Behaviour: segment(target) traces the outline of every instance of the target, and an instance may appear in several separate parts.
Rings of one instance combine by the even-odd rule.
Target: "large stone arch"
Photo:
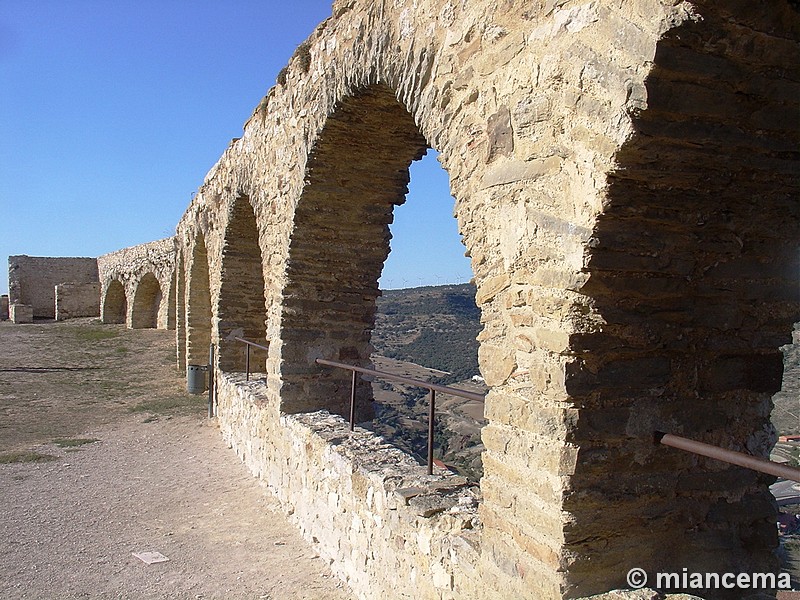
[[[616,165],[608,177],[607,194],[585,253],[586,282],[579,288],[591,317],[585,330],[572,335],[569,346],[576,359],[567,367],[567,391],[580,414],[567,439],[579,449],[573,480],[579,484],[566,498],[565,509],[573,516],[564,541],[576,551],[569,572],[578,590],[597,590],[598,557],[610,566],[631,560],[630,535],[637,539],[638,566],[650,571],[679,571],[688,564],[697,572],[771,572],[777,569],[775,514],[768,487],[774,477],[658,447],[647,437],[655,431],[669,432],[766,458],[777,438],[770,422],[771,396],[780,390],[784,362],[779,347],[788,342],[800,309],[800,176],[789,155],[799,146],[798,101],[788,91],[797,86],[781,76],[800,55],[796,42],[800,21],[788,6],[772,6],[769,14],[756,14],[720,3],[701,3],[702,19],[687,21],[661,38],[646,85],[646,105],[633,119],[634,132],[616,154]],[[742,597],[739,590],[729,596],[709,589],[707,597]],[[759,46],[757,61],[742,50]],[[768,50],[768,32],[780,40]]]
[[[127,308],[127,299],[125,289],[122,283],[117,279],[113,279],[107,284],[103,298],[101,316],[102,323],[113,324],[123,324],[126,322]]]
[[[308,535],[331,541],[322,551],[364,594],[387,595],[414,573],[420,597],[442,597],[433,579],[463,597],[562,598],[617,588],[634,565],[664,571],[697,554],[704,570],[747,572],[770,567],[768,522],[772,515],[762,479],[653,445],[657,427],[763,453],[769,444],[765,421],[778,348],[797,319],[797,206],[786,199],[797,192],[796,157],[786,146],[798,137],[784,115],[796,107],[797,12],[781,1],[772,11],[741,3],[603,2],[576,4],[397,2],[336,2],[335,13],[299,49],[273,88],[207,178],[178,228],[188,241],[200,229],[207,235],[212,302],[222,317],[223,233],[237,193],[250,198],[259,232],[270,346],[267,386],[241,386],[236,374],[218,373],[221,431],[250,467],[274,488]],[[375,483],[354,458],[337,489],[325,466],[315,484],[307,471],[295,476],[295,464],[312,470],[347,442],[302,428],[314,419],[282,415],[324,408],[340,413],[346,392],[343,379],[312,364],[317,355],[366,362],[377,276],[387,248],[384,235],[393,203],[401,199],[408,163],[428,145],[437,148],[450,178],[459,226],[472,258],[483,322],[478,361],[489,386],[480,527],[468,544],[437,530],[435,548],[453,548],[451,558],[423,558],[407,545],[394,563],[395,547],[375,533],[369,552],[350,547],[349,527],[366,527],[378,509],[372,495],[396,501],[387,482]],[[191,257],[187,313],[211,313],[191,289],[199,259]],[[363,164],[343,164],[334,152],[349,135]],[[343,530],[331,531],[322,515],[329,497],[349,510],[327,513]],[[785,257],[762,253],[781,236],[792,241]],[[769,111],[755,108],[753,85],[764,91]],[[769,232],[766,216],[775,210],[785,221]],[[332,490],[323,502],[308,495],[308,487]],[[765,215],[756,214],[752,197],[764,195]],[[336,456],[344,462],[358,450],[348,447]],[[387,135],[370,135],[383,118]],[[369,187],[366,176],[381,182],[383,189]],[[709,141],[719,159],[701,150]],[[339,236],[332,223],[354,237]]]
[[[163,299],[162,291],[158,281],[153,273],[145,273],[138,282],[135,288],[131,310],[131,328],[135,329],[148,328],[156,328],[159,324],[159,316]]]
[[[217,307],[219,350],[219,368],[225,371],[245,371],[246,351],[245,345],[233,338],[238,337],[263,345],[267,344],[266,331],[265,284],[263,275],[262,254],[259,244],[258,228],[255,214],[248,198],[240,195],[233,203],[225,232],[221,258],[219,303]],[[250,370],[256,372],[265,372],[266,352],[254,347],[250,347]]]
[[[281,409],[286,412],[305,412],[322,408],[345,416],[350,397],[345,393],[350,379],[349,372],[338,370],[321,371],[314,362],[316,358],[326,358],[363,366],[370,365],[370,338],[375,318],[375,299],[379,294],[378,279],[389,250],[389,231],[394,205],[404,203],[409,178],[408,166],[426,152],[427,144],[407,110],[398,102],[392,90],[385,86],[372,86],[344,99],[327,121],[308,162],[308,183],[295,213],[287,270],[287,285],[283,292]],[[364,385],[359,403],[365,418],[370,416],[369,385]]]
[[[202,232],[198,232],[195,237],[189,267],[189,275],[187,283],[187,291],[188,299],[186,311],[186,350],[187,364],[196,365],[204,365],[208,363],[212,331],[211,297],[210,292],[208,254],[205,241],[205,237]]]

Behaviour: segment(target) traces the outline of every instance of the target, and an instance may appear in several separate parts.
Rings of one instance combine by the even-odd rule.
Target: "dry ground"
[[[30,325],[0,324],[0,598],[63,599],[91,598],[172,599],[344,599],[352,597],[281,514],[274,502],[223,443],[215,426],[205,418],[205,397],[188,396],[174,366],[174,332],[147,330],[134,331],[85,319],[63,323],[43,322]],[[157,551],[170,561],[148,565],[131,555],[143,551]]]

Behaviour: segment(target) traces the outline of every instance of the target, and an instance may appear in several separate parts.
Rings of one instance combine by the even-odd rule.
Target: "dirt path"
[[[0,464],[0,598],[63,599],[92,598],[346,599],[352,597],[278,510],[276,504],[223,443],[215,426],[203,417],[202,400],[181,394],[181,381],[168,361],[172,332],[119,332],[109,339],[128,346],[125,376],[108,364],[93,372],[94,382],[68,377],[81,371],[43,371],[69,358],[76,369],[82,362],[60,345],[58,359],[30,349],[49,336],[72,339],[79,328],[96,330],[104,327],[85,322],[76,324],[47,324],[24,327],[1,325],[0,336],[4,362],[0,365],[0,458],[51,456],[55,459]],[[99,392],[106,382],[130,377],[138,380],[134,389]],[[132,552],[156,551],[170,559],[166,562],[149,565],[132,556]],[[62,403],[76,399],[100,414],[71,413]],[[136,341],[145,341],[156,353],[146,357],[134,350]],[[77,444],[92,438],[99,441],[63,448],[66,438]],[[101,352],[115,360],[117,351],[106,348]],[[39,385],[25,379],[32,373],[39,376]],[[138,369],[144,369],[149,376],[140,381]]]

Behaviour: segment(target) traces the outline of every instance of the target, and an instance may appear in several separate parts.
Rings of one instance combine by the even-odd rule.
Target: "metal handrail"
[[[321,365],[330,366],[350,370],[352,374],[350,409],[350,430],[354,431],[355,419],[355,404],[357,373],[367,374],[378,378],[397,381],[430,390],[429,414],[427,448],[427,460],[428,474],[433,475],[433,444],[435,416],[436,391],[473,400],[484,401],[484,395],[443,385],[435,384],[422,380],[340,362],[318,358],[315,362]]]
[[[800,469],[740,452],[726,449],[661,431],[654,431],[656,443],[732,464],[800,483]],[[352,432],[355,425],[355,408],[357,372],[378,378],[395,381],[430,390],[429,416],[427,448],[428,475],[432,475],[433,465],[433,444],[436,391],[476,401],[484,401],[484,395],[405,376],[330,360],[319,358],[315,362],[321,365],[345,369],[352,371],[349,423]],[[247,349],[246,360],[246,380],[249,381],[250,369],[250,346],[268,351],[270,347],[239,337],[232,338],[245,344]],[[211,389],[209,389],[209,412],[211,409]],[[211,350],[210,365],[213,361],[213,345]]]
[[[790,480],[800,482],[800,469],[736,451],[726,449],[683,437],[656,431],[655,438],[657,443],[732,464]]]
[[[238,337],[234,337],[233,339],[240,342],[244,343],[246,346],[246,381],[249,381],[250,377],[250,347],[252,346],[269,352],[269,347],[251,341],[244,338]]]

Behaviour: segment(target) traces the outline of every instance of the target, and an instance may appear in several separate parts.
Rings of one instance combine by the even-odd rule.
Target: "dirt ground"
[[[0,599],[64,599],[92,598],[139,599],[346,599],[352,596],[279,511],[276,503],[224,444],[214,423],[205,418],[205,397],[185,394],[183,380],[174,367],[174,332],[147,330],[133,331],[84,319],[64,323],[44,322],[27,325],[0,324]],[[156,551],[170,560],[150,565],[131,555]]]

